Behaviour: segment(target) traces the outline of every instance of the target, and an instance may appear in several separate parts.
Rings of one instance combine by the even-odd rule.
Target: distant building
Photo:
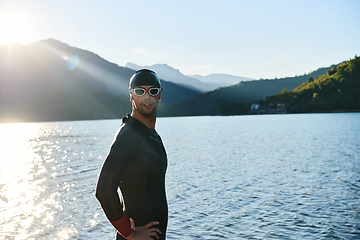
[[[283,103],[277,103],[276,108],[276,112],[286,112],[286,110],[287,104]]]
[[[269,102],[269,107],[271,110],[272,111],[278,113],[286,113],[287,109],[286,109],[288,104],[281,102],[271,102],[270,104]]]
[[[258,103],[252,103],[251,106],[250,110],[258,110],[260,106]]]
[[[281,102],[270,102],[268,106],[262,106],[258,103],[254,102],[256,103],[252,103],[250,107],[250,114],[269,114],[286,113],[287,111],[288,104]]]

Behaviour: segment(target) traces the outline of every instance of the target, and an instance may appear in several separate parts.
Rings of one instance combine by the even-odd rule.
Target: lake
[[[169,219],[167,239],[360,239],[360,113],[339,113],[335,114],[302,114],[233,116],[158,118],[156,127],[163,140],[168,156],[168,165],[166,185],[169,208]],[[100,120],[94,121],[0,124],[0,239],[114,239],[114,229],[108,221],[94,195],[99,172],[121,120]]]

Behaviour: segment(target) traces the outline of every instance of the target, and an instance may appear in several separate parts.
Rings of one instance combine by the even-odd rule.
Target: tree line
[[[310,77],[307,82],[302,84],[298,87],[291,91],[285,89],[280,93],[267,97],[263,104],[267,104],[270,102],[282,102],[288,104],[287,111],[291,113],[318,112],[339,111],[355,111],[360,109],[360,57],[355,56],[355,58],[339,65],[328,70],[327,73],[314,79]]]

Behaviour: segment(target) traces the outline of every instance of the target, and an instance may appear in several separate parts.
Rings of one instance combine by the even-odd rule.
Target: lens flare
[[[63,56],[63,58],[67,63],[67,68],[70,70],[72,70],[76,68],[79,62],[79,56],[77,54],[73,54],[69,56]]]

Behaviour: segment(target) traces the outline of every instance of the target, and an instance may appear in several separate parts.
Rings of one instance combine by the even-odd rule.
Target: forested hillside
[[[219,88],[215,90],[201,94],[185,100],[174,105],[177,115],[217,115],[222,114],[222,109],[230,109],[236,106],[240,111],[225,111],[230,113],[241,112],[245,114],[243,105],[247,105],[252,102],[266,99],[266,97],[280,92],[285,88],[291,90],[297,87],[308,80],[310,77],[315,78],[326,73],[328,69],[332,68],[337,65],[333,65],[325,68],[321,68],[308,74],[305,74],[301,76],[292,77],[277,79],[267,79],[248,81],[241,82],[238,84],[228,87]]]
[[[348,111],[356,111],[360,109],[360,57],[356,57],[338,66],[328,70],[326,74],[316,78],[309,78],[307,83],[304,83],[292,91],[285,89],[280,93],[268,97],[265,103],[266,104],[270,102],[282,102],[288,104],[287,110],[291,113],[308,112]]]

